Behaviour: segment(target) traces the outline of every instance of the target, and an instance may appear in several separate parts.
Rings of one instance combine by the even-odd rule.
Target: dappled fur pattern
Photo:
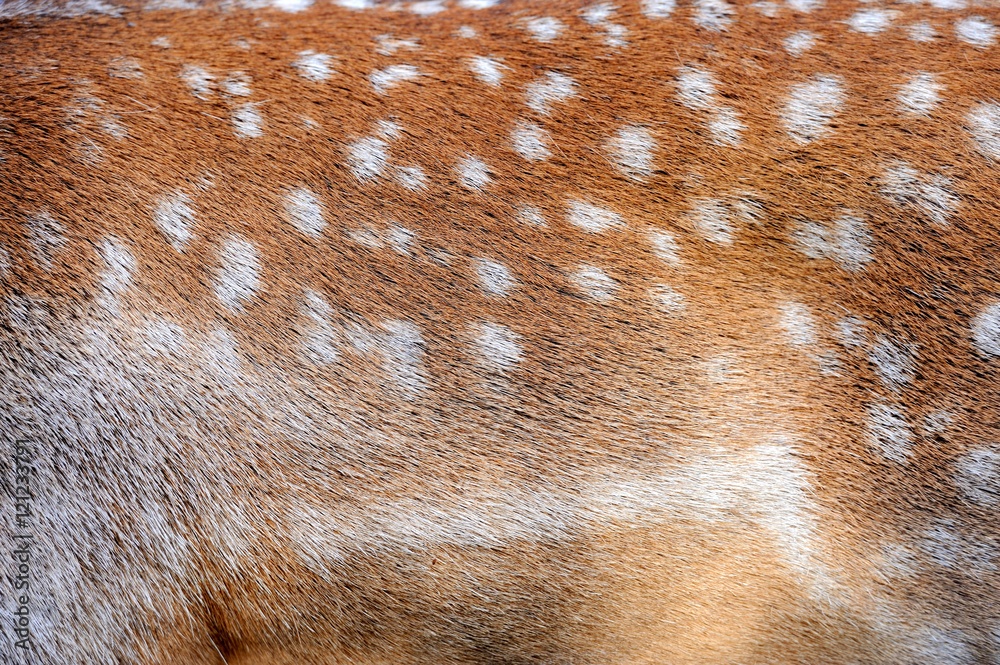
[[[30,649],[14,632],[16,560],[4,552],[0,662],[51,665],[103,663],[388,664],[1000,663],[1000,246],[1000,10],[968,0],[909,2],[663,0],[541,3],[476,0],[382,3],[367,0],[132,4],[90,1],[0,3],[0,311],[0,541],[30,531]],[[16,525],[14,450],[19,439],[32,451],[32,516]]]

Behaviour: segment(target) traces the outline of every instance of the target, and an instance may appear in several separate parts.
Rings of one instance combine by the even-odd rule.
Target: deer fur
[[[811,664],[1000,663],[1000,216],[1000,10],[989,0],[910,2],[667,0],[182,1],[0,2],[0,489],[5,590],[0,596],[0,662],[26,665]],[[30,519],[16,523],[21,487],[30,487]],[[19,606],[29,610],[30,641],[17,633]]]

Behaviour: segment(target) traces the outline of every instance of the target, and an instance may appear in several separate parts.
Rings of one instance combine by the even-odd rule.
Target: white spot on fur
[[[977,351],[984,356],[1000,357],[1000,301],[982,309],[974,318],[971,326],[972,338]]]
[[[784,47],[788,53],[795,57],[799,57],[811,50],[816,43],[817,38],[814,33],[807,31],[799,31],[788,36],[784,41]]]
[[[605,44],[614,48],[621,48],[627,44],[623,37],[627,34],[627,28],[611,21],[616,12],[616,8],[610,3],[604,2],[586,8],[582,13],[583,20],[592,26],[603,30]]]
[[[407,398],[415,398],[426,386],[422,362],[424,341],[420,329],[409,321],[391,320],[384,323],[382,327],[388,332],[379,339],[379,346],[384,358],[384,368],[395,380]]]
[[[609,46],[616,48],[624,47],[629,43],[623,38],[627,33],[627,28],[619,24],[613,23],[607,23],[603,25],[605,43]]]
[[[376,37],[377,44],[376,51],[379,55],[392,56],[399,50],[404,48],[410,50],[414,50],[419,48],[419,41],[410,39],[398,39],[394,38],[390,35],[380,35]]]
[[[879,335],[868,354],[868,358],[874,367],[883,384],[890,389],[896,390],[903,385],[913,380],[915,371],[915,350],[911,345],[901,346],[896,344],[883,335]]]
[[[940,92],[944,87],[935,80],[935,75],[928,73],[919,73],[911,78],[900,87],[899,98],[900,106],[903,112],[920,115],[928,115],[940,99]]]
[[[839,341],[846,347],[861,347],[868,343],[867,323],[862,319],[853,315],[841,318],[837,323],[835,329],[835,333]]]
[[[650,18],[660,19],[668,18],[676,7],[676,0],[643,0],[641,6],[641,12]]]
[[[822,6],[823,2],[820,0],[785,0],[788,7],[795,11],[803,13],[809,13]]]
[[[194,96],[199,99],[206,100],[212,95],[213,89],[214,76],[201,67],[190,65],[183,68],[179,76],[189,88]]]
[[[389,227],[386,233],[386,241],[393,250],[400,254],[410,256],[410,247],[416,237],[416,233],[409,229],[394,224]]]
[[[882,403],[874,403],[869,405],[867,409],[868,423],[868,437],[870,445],[887,460],[901,464],[907,463],[909,459],[913,437],[911,427],[907,422],[903,411],[899,406]]]
[[[596,301],[604,303],[612,299],[618,287],[618,283],[610,277],[601,269],[593,266],[584,266],[571,275],[571,279],[587,296]]]
[[[939,519],[925,532],[925,536],[918,544],[919,548],[935,565],[967,575],[980,576],[996,571],[995,559],[997,554],[996,540],[990,538],[982,538],[971,533],[968,527],[964,528],[953,519]]]
[[[419,0],[421,1],[409,3],[408,10],[412,13],[421,16],[430,16],[439,13],[445,9],[442,0]]]
[[[651,290],[651,297],[661,311],[670,314],[677,314],[684,311],[686,307],[686,298],[679,292],[671,286],[664,284],[657,284]]]
[[[486,9],[497,5],[501,0],[459,0],[458,5],[463,8],[477,10]]]
[[[407,167],[401,167],[397,169],[396,174],[397,179],[403,186],[412,191],[416,191],[425,188],[428,178],[421,167],[415,165]]]
[[[528,85],[526,91],[527,105],[533,110],[542,115],[547,115],[551,110],[552,103],[563,102],[575,95],[577,86],[573,79],[561,73],[549,71],[541,79],[535,81]]]
[[[449,267],[451,266],[454,255],[446,249],[439,247],[427,247],[425,250],[428,258],[430,261],[442,267]]]
[[[384,140],[374,137],[366,137],[351,143],[348,147],[348,159],[351,170],[356,177],[361,180],[370,180],[380,176],[386,166],[388,159],[387,149],[388,145]]]
[[[241,138],[256,138],[262,135],[263,131],[263,120],[253,103],[247,103],[236,109],[233,113],[233,121],[234,131],[237,136]]]
[[[166,356],[179,353],[186,347],[186,335],[182,327],[161,317],[157,317],[147,322],[142,331],[143,339],[143,346],[147,352],[161,356]]]
[[[1000,105],[989,103],[980,103],[969,112],[967,119],[969,130],[983,154],[996,160],[1000,160]]]
[[[285,198],[285,209],[292,222],[298,230],[307,235],[318,238],[326,225],[323,207],[318,197],[311,191],[305,188],[301,188],[288,193]]]
[[[100,257],[107,267],[100,275],[100,283],[103,288],[113,294],[118,294],[128,289],[132,278],[132,274],[136,268],[136,260],[128,248],[117,237],[111,236],[104,239],[98,249]]]
[[[1000,501],[1000,445],[994,445],[974,448],[961,456],[954,464],[955,470],[954,482],[969,500],[983,507],[992,508],[997,506]]]
[[[565,28],[564,24],[556,18],[551,17],[529,18],[525,23],[525,28],[534,40],[545,43],[552,41],[558,38],[562,33]]]
[[[498,86],[503,77],[503,69],[508,68],[501,61],[496,59],[482,56],[474,56],[468,59],[469,67],[479,80],[491,86]]]
[[[918,42],[929,42],[933,40],[937,33],[928,21],[920,21],[910,26],[907,31],[909,39]]]
[[[520,222],[531,226],[544,228],[548,226],[540,209],[534,206],[524,205],[517,210],[517,217]]]
[[[190,230],[194,223],[194,212],[190,205],[190,201],[187,195],[183,193],[176,193],[160,200],[154,212],[154,221],[174,248],[178,251],[182,251],[193,235]]]
[[[931,412],[926,415],[923,422],[924,435],[933,436],[941,434],[947,431],[954,423],[955,418],[954,414],[948,411],[939,409]]]
[[[732,23],[735,12],[734,7],[724,0],[695,0],[693,20],[696,25],[714,31],[723,31]]]
[[[89,117],[94,117],[105,133],[117,140],[121,140],[127,137],[128,133],[120,121],[120,116],[107,112],[104,107],[105,102],[92,93],[92,85],[89,80],[76,81],[78,94],[74,97],[72,105],[68,107],[67,112],[70,125],[72,131],[80,131]],[[80,149],[90,162],[97,162],[100,158],[101,148],[92,141],[86,139]]]
[[[503,264],[484,258],[477,258],[474,263],[477,277],[482,287],[488,294],[496,296],[503,296],[517,284],[509,270]]]
[[[971,16],[958,21],[955,26],[956,34],[961,41],[982,48],[991,46],[995,41],[997,30],[990,22],[980,16]]]
[[[921,173],[905,162],[896,162],[887,166],[880,191],[882,195],[894,201],[898,205],[907,207],[923,215],[936,225],[943,226],[948,225],[948,219],[958,206],[960,201],[959,197],[953,193],[951,180],[944,176]]]
[[[255,295],[260,287],[259,271],[260,265],[257,251],[254,245],[239,236],[232,236],[223,243],[219,254],[220,266],[215,285],[215,292],[220,301],[230,310],[237,313],[242,311],[243,303]]]
[[[718,353],[705,358],[699,365],[703,369],[705,377],[710,383],[718,385],[729,383],[737,374],[737,368],[739,364],[739,360],[734,353]]]
[[[388,140],[399,138],[402,130],[398,123],[388,120],[381,120],[376,123],[376,128],[375,135]]]
[[[804,222],[792,235],[798,250],[807,256],[814,259],[825,258],[835,260],[848,270],[857,271],[873,259],[871,247],[872,240],[870,229],[860,217],[848,212],[837,218],[832,225],[825,225],[815,222]]]
[[[514,150],[527,160],[538,161],[547,159],[551,154],[547,146],[551,140],[548,132],[536,124],[520,121],[515,126],[511,134]]]
[[[709,72],[699,67],[693,66],[684,66],[679,71],[677,79],[678,97],[683,104],[691,109],[708,111],[716,108],[717,89],[716,91],[717,82],[714,76]]]
[[[781,6],[771,0],[760,0],[749,5],[749,6],[768,18],[775,18],[780,12],[782,10]]]
[[[607,2],[603,2],[590,6],[583,10],[581,16],[589,25],[596,26],[606,22],[612,18],[615,12],[614,6]]]
[[[723,201],[719,199],[704,199],[696,203],[689,216],[697,231],[708,240],[714,243],[728,245],[732,244],[735,231],[731,223],[729,211]]]
[[[473,327],[473,332],[477,354],[492,366],[501,371],[508,369],[520,361],[522,354],[520,343],[520,336],[512,332],[508,327],[489,321],[484,321]]]
[[[294,62],[292,66],[299,71],[300,76],[314,82],[320,82],[326,80],[333,72],[329,64],[332,58],[328,54],[318,53],[312,50],[306,50],[298,53],[298,59]]]
[[[739,119],[738,114],[733,108],[720,105],[717,89],[718,82],[713,74],[699,67],[685,66],[680,69],[677,80],[678,97],[682,104],[694,110],[710,112],[708,127],[714,143],[721,145],[735,145],[739,142],[740,134],[747,128]]]
[[[893,19],[897,16],[898,12],[876,8],[866,8],[855,13],[847,22],[850,28],[854,31],[869,35],[873,35],[883,31],[891,25]]]
[[[136,59],[128,57],[117,57],[110,60],[108,71],[110,76],[115,78],[132,79],[140,79],[144,77],[140,63]]]
[[[649,177],[652,173],[652,166],[656,144],[647,128],[636,126],[627,126],[620,129],[607,143],[606,149],[610,154],[612,160],[622,173],[631,178],[637,180]]]
[[[795,302],[783,303],[779,308],[779,324],[782,329],[789,344],[800,349],[809,349],[816,345],[818,339],[816,328],[815,318],[806,306]]]
[[[326,300],[318,293],[311,289],[305,289],[304,294],[302,312],[312,323],[305,335],[302,343],[304,355],[313,362],[322,364],[336,361],[340,355],[338,340],[338,335],[329,321],[332,309]]]
[[[674,266],[679,266],[681,261],[677,251],[681,250],[673,236],[665,231],[654,231],[649,234],[649,240],[653,247],[653,252],[659,258]]]
[[[271,0],[272,5],[276,8],[286,12],[293,13],[299,12],[309,8],[312,4],[313,0]]]
[[[400,65],[392,65],[372,73],[369,78],[376,91],[380,94],[385,94],[399,83],[415,79],[421,75],[420,71],[416,67],[411,65],[402,64]]]
[[[474,39],[477,35],[476,30],[470,26],[464,25],[458,29],[457,36],[464,39]]]
[[[112,116],[106,116],[102,120],[102,128],[105,133],[117,140],[121,140],[128,137],[128,133],[124,126],[115,118]]]
[[[334,0],[337,5],[344,8],[354,10],[365,10],[374,8],[376,5],[375,0]]]
[[[814,560],[814,553],[818,549],[815,540],[815,521],[810,512],[811,474],[799,456],[798,450],[787,437],[778,436],[770,443],[756,446],[750,450],[746,460],[735,471],[743,476],[742,482],[753,498],[751,502],[759,524],[774,536],[784,557],[798,572],[818,577],[822,580],[823,572]]]
[[[567,218],[569,222],[589,233],[600,233],[610,229],[622,227],[624,223],[620,214],[606,208],[600,207],[581,200],[570,200],[567,204]]]
[[[367,225],[364,225],[360,228],[351,230],[348,235],[352,241],[370,249],[379,249],[383,247],[384,243],[380,233],[376,230]]]
[[[657,257],[671,265],[676,266],[680,264],[679,251],[679,247],[673,235],[665,231],[657,231],[650,232],[649,237],[654,253]]]
[[[242,72],[232,72],[222,83],[222,87],[225,93],[230,96],[248,96],[252,94],[250,87],[251,80],[249,76]]]
[[[477,158],[472,156],[467,156],[459,161],[456,166],[456,170],[461,184],[468,189],[473,190],[481,190],[487,186],[491,181],[490,172],[486,164]]]
[[[720,108],[711,115],[708,122],[708,128],[715,144],[719,145],[736,146],[740,141],[740,134],[746,130],[746,125],[739,120],[738,113],[730,107],[726,106]]]
[[[719,522],[749,518],[775,540],[786,561],[800,573],[822,580],[825,575],[815,560],[815,519],[811,516],[810,483],[811,475],[799,457],[799,453],[786,437],[776,435],[772,442],[755,446],[738,453],[716,450],[694,456],[690,461],[658,477],[633,478],[626,476],[615,477],[588,490],[583,499],[589,517],[606,530],[609,521],[621,521],[633,526],[654,524],[661,521],[691,520]]]
[[[63,234],[65,229],[63,225],[48,213],[42,212],[30,217],[27,225],[34,259],[44,270],[48,271],[52,270],[55,254],[66,245],[66,239]]]
[[[827,132],[827,126],[843,104],[846,96],[840,78],[836,76],[816,75],[808,82],[792,86],[788,99],[782,111],[781,120],[792,139],[802,144],[815,140]]]

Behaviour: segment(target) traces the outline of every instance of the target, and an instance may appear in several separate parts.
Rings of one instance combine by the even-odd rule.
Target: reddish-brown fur
[[[996,511],[1000,469],[1000,361],[985,312],[1000,299],[998,161],[975,124],[977,109],[1000,98],[1000,46],[961,38],[958,22],[973,17],[1000,26],[996,8],[828,2],[807,12],[782,5],[733,4],[727,21],[713,27],[698,2],[658,15],[632,0],[611,3],[611,17],[586,21],[592,2],[507,2],[475,11],[449,0],[437,14],[411,2],[356,10],[320,1],[298,12],[228,3],[189,9],[62,5],[0,5],[0,239],[8,264],[0,276],[0,428],[5,442],[30,441],[33,465],[32,648],[15,647],[12,598],[1,602],[0,663],[432,664],[568,663],[1000,663],[1000,520]],[[788,124],[790,95],[819,77],[834,77],[841,102],[814,134],[798,140]],[[651,167],[620,168],[608,141],[627,127],[640,128],[653,142]],[[573,93],[540,113],[526,96],[551,71],[573,78]],[[304,187],[321,203],[325,225],[314,234],[297,228],[287,200]],[[367,137],[384,141],[388,161],[374,178],[352,171],[352,146]],[[922,73],[931,74],[940,98],[923,113],[901,108],[900,88]],[[511,146],[519,122],[547,130],[545,159],[526,159]],[[590,232],[569,218],[580,201],[616,212],[621,221]],[[3,453],[1,530],[15,535],[12,455]],[[157,210],[179,199],[191,210],[186,239],[164,232]],[[225,263],[231,243],[248,242],[256,253],[256,281]],[[331,55],[326,79],[310,80],[293,65],[305,50]],[[380,93],[369,75],[402,63],[420,73]],[[469,156],[488,165],[489,183],[468,188],[455,170]],[[694,100],[684,92],[685,71],[714,76],[716,91]],[[479,55],[502,63],[498,86],[477,79],[467,60]],[[527,20],[555,16],[564,28],[549,42],[532,38]],[[239,136],[233,121],[247,103],[260,115],[260,135]],[[115,283],[107,257],[110,238],[135,259]],[[711,132],[725,106],[743,126],[729,143]],[[880,7],[890,12],[879,31],[859,31],[854,15]],[[477,274],[484,259],[509,270],[494,293]],[[578,276],[589,265],[613,280],[605,297]],[[184,79],[194,66],[215,77],[199,95]],[[804,30],[816,41],[798,56],[783,43]],[[489,324],[518,349],[481,346]],[[425,187],[407,188],[399,168],[423,169]],[[922,20],[937,34],[924,43],[907,37]],[[676,261],[653,241],[659,231],[672,236]],[[521,207],[537,207],[547,225],[524,222]],[[721,231],[705,221],[714,209],[729,225]],[[225,85],[244,76],[250,90]]]

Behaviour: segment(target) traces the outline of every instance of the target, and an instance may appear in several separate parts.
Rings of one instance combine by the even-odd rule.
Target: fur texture
[[[0,435],[0,542],[30,532],[30,648],[13,630],[19,595],[0,594],[0,662],[37,665],[144,664],[337,665],[850,663],[955,665],[1000,663],[1000,217],[1000,11],[974,0],[907,2],[668,0],[530,3],[519,0],[148,2],[0,2]],[[17,522],[16,441],[30,452],[31,519]],[[17,581],[18,559],[4,552],[5,585]]]

